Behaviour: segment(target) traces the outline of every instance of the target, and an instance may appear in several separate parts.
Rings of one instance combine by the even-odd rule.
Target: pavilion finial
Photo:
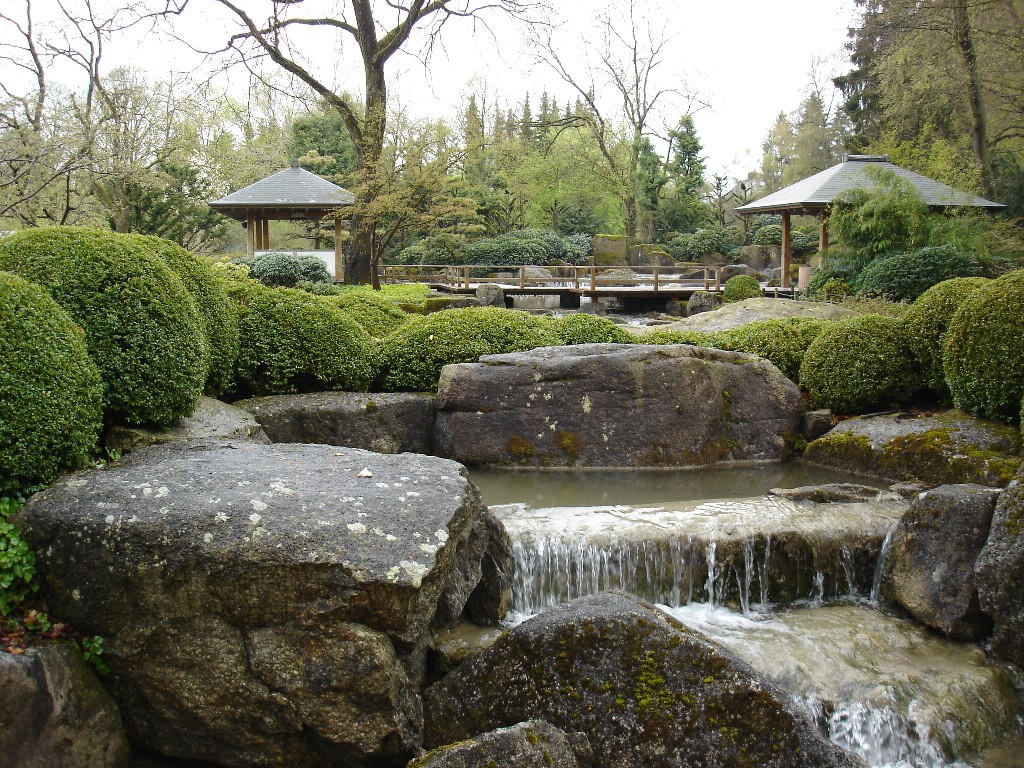
[[[290,167],[293,168],[299,168],[299,163],[298,159],[292,159],[290,163]]]

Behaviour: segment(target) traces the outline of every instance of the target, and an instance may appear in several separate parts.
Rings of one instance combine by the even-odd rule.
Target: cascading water
[[[534,508],[524,503],[491,506],[512,535],[516,569],[513,611],[518,620],[586,594],[619,588],[647,599],[727,647],[789,692],[837,743],[861,755],[872,768],[963,768],[962,758],[1020,728],[1019,705],[1007,670],[987,662],[977,647],[941,642],[910,623],[893,620],[866,606],[876,603],[882,574],[881,562],[906,503],[889,495],[868,502],[818,503],[770,495],[709,501],[695,498],[682,501],[644,498],[645,507],[606,503],[615,498],[604,492],[604,504]],[[824,607],[782,608],[793,604]],[[990,767],[1020,764],[992,762]]]

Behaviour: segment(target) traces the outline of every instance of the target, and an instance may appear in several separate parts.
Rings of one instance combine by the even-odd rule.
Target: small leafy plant
[[[82,637],[80,641],[80,646],[82,650],[83,659],[88,663],[93,666],[97,673],[102,676],[108,674],[110,670],[109,666],[102,657],[104,651],[103,644],[104,640],[102,636],[97,635]]]

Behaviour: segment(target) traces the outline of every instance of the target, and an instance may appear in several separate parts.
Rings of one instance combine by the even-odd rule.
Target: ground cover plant
[[[530,350],[537,347],[561,345],[561,341],[546,322],[520,311],[489,307],[474,307],[462,309],[445,310],[415,319],[384,339],[382,359],[382,388],[386,391],[432,391],[436,389],[442,367],[447,364],[477,361],[481,355]]]
[[[554,318],[550,322],[551,328],[563,344],[570,345],[594,343],[633,343],[638,339],[635,335],[623,329],[609,319],[581,313],[573,313]]]
[[[239,311],[240,348],[235,370],[235,394],[239,396],[279,394],[328,390],[365,391],[376,374],[379,357],[378,347],[369,334],[353,319],[323,298],[296,289],[269,288],[256,281],[243,278],[233,282],[228,291]]]
[[[192,412],[207,380],[207,355],[196,303],[180,280],[162,260],[132,238],[107,231],[66,227],[52,227],[26,230],[0,239],[0,267],[41,285],[84,331],[85,346],[98,368],[104,384],[104,412],[106,422],[162,426]]]
[[[87,352],[83,332],[49,295],[46,290],[10,273],[0,272],[0,438],[0,495],[25,493],[51,483],[63,472],[85,465],[93,452],[102,427],[103,391],[99,372]]]
[[[1024,270],[1017,270],[983,285],[964,299],[950,321],[943,347],[943,367],[947,384],[957,407],[978,416],[1010,422],[1019,418],[1019,406],[1024,393]]]

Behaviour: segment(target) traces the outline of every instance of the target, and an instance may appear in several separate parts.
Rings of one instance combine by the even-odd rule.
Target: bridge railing
[[[383,265],[382,281],[390,283],[403,282],[422,282],[467,290],[481,284],[492,283],[524,290],[531,287],[572,289],[576,291],[596,291],[603,287],[625,287],[646,288],[655,292],[672,287],[700,287],[709,291],[720,291],[722,287],[722,271],[720,267],[681,264],[670,266],[546,266],[528,265],[516,267],[496,267],[492,265]],[[548,274],[537,274],[541,269]]]

